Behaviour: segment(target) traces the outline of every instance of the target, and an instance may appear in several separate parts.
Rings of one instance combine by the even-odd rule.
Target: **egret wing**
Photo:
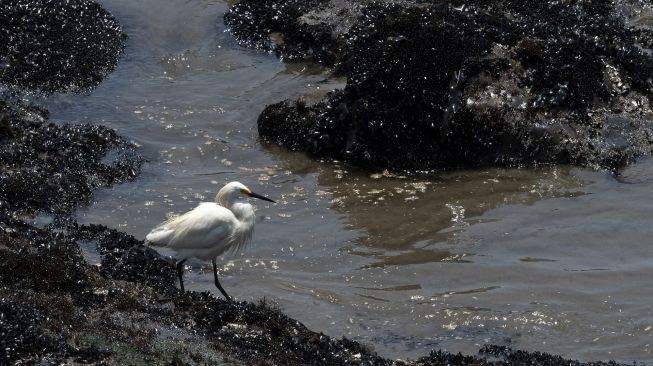
[[[230,240],[231,233],[236,224],[236,219],[232,212],[225,208],[213,203],[203,203],[194,209],[178,217],[169,220],[163,223],[154,229],[147,235],[146,239],[156,245],[165,246],[177,250],[198,250],[216,248],[227,245]]]

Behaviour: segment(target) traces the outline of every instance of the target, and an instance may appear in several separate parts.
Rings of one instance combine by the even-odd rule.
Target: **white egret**
[[[255,213],[251,204],[237,201],[244,196],[253,197],[275,203],[275,201],[255,193],[239,182],[230,182],[218,191],[214,202],[202,202],[194,209],[182,215],[171,219],[155,227],[146,237],[146,244],[169,248],[175,251],[180,258],[176,265],[179,278],[181,291],[184,292],[183,277],[183,265],[188,258],[197,258],[203,260],[211,259],[213,267],[215,285],[227,300],[232,300],[219,283],[216,265],[216,257],[230,249],[236,251],[242,249],[251,241],[255,220]]]

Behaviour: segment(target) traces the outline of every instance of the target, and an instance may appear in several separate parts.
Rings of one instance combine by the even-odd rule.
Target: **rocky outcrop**
[[[224,17],[238,39],[247,44],[275,50],[284,57],[313,60],[334,66],[334,72],[347,76],[346,88],[332,92],[321,102],[309,106],[301,101],[284,101],[267,107],[258,118],[259,133],[264,141],[317,155],[341,159],[363,167],[414,172],[489,165],[521,165],[560,163],[613,169],[651,152],[653,117],[650,100],[653,95],[653,29],[640,23],[642,3],[622,1],[543,1],[527,3],[519,1],[395,2],[356,2],[353,6],[336,1],[283,1],[259,2],[243,0]]]
[[[48,122],[47,111],[37,107],[0,101],[0,167],[0,208],[14,213],[29,214],[44,212],[59,214],[70,213],[75,207],[88,202],[94,189],[109,186],[133,179],[139,171],[143,159],[135,153],[134,146],[123,139],[115,131],[101,126],[81,125],[58,125]]]
[[[34,90],[46,93],[57,91],[77,91],[95,86],[107,75],[113,71],[123,50],[126,37],[116,19],[96,2],[89,0],[63,0],[41,1],[19,0],[2,0],[0,4],[0,83],[14,88]]]

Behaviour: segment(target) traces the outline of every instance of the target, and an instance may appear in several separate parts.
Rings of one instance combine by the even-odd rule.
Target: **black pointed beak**
[[[270,202],[275,203],[276,203],[275,201],[271,199],[261,195],[251,192],[246,194],[251,197],[256,198]]]

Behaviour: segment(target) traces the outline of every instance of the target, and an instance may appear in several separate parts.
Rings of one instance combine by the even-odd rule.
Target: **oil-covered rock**
[[[422,171],[491,165],[525,165],[545,163],[566,163],[599,168],[615,168],[651,152],[653,114],[650,103],[653,92],[653,57],[650,49],[653,29],[632,24],[643,4],[635,2],[591,1],[540,1],[533,3],[514,1],[396,2],[358,2],[350,6],[339,2],[279,1],[262,3],[244,0],[235,6],[225,18],[239,39],[252,40],[251,44],[272,47],[283,56],[315,60],[333,66],[335,72],[347,77],[347,85],[314,105],[285,101],[267,107],[258,119],[259,132],[264,141],[317,155],[337,158],[371,169]],[[331,37],[315,37],[316,29],[331,30]],[[321,45],[334,54],[321,57]],[[278,17],[280,7],[293,17]],[[341,23],[334,14],[339,14],[349,8]],[[283,39],[283,44],[275,45],[273,39]]]

